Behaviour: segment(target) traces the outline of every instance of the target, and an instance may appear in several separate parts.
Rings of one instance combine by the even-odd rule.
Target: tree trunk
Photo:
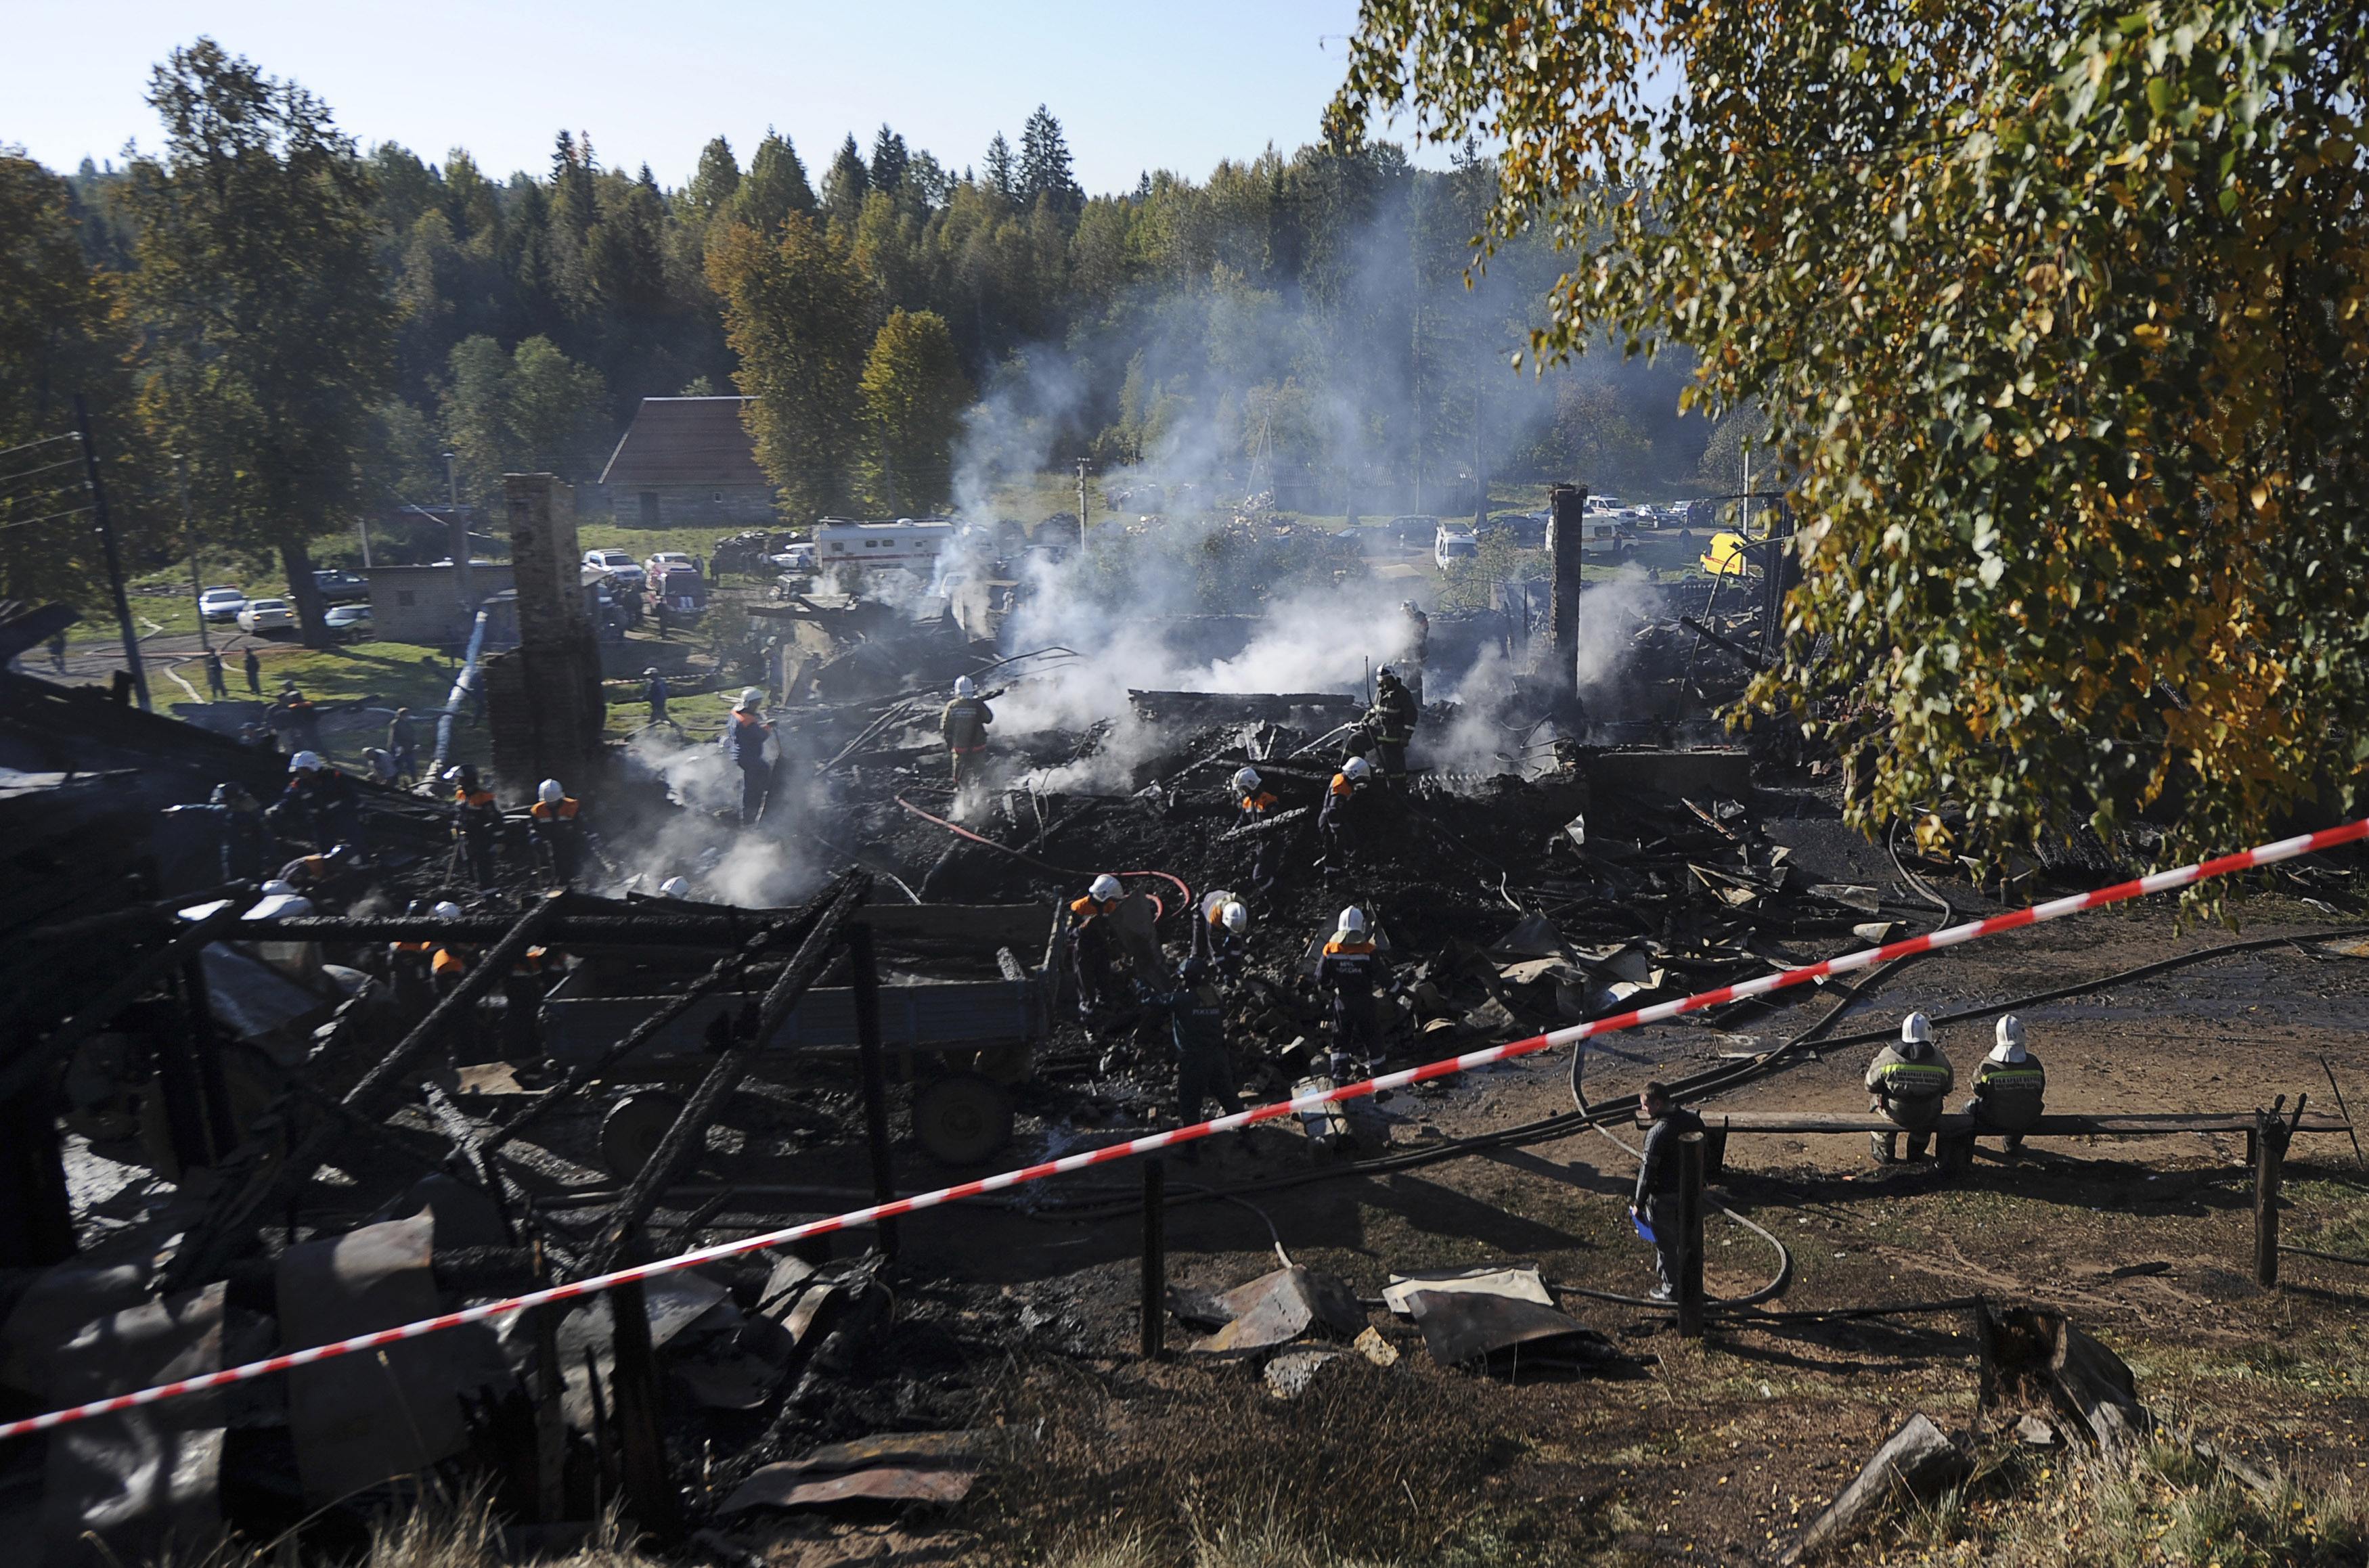
[[[284,570],[288,579],[289,596],[295,608],[302,643],[308,648],[319,648],[327,645],[328,637],[324,620],[326,609],[315,575],[307,541],[285,543],[280,547]]]

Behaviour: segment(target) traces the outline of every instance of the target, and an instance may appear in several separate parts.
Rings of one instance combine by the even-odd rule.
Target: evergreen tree
[[[859,218],[869,186],[869,174],[853,134],[847,135],[826,174],[823,188],[823,209],[830,221],[851,235]]]
[[[804,166],[788,139],[770,130],[759,145],[730,204],[734,219],[767,235],[777,233],[791,213],[812,214],[818,207]]]
[[[1074,212],[1082,204],[1083,195],[1073,177],[1070,155],[1059,123],[1041,103],[1024,126],[1017,195],[1022,205],[1033,207],[1040,198],[1048,199],[1058,212]]]
[[[354,146],[316,97],[201,39],[156,69],[148,98],[166,128],[163,155],[134,164],[132,190],[142,229],[127,303],[148,344],[142,406],[153,441],[187,457],[191,496],[217,540],[278,549],[307,643],[323,641],[322,602],[311,572],[310,541],[345,524],[358,501],[376,406],[391,386],[395,315],[376,251],[369,178]]]
[[[712,139],[703,149],[694,176],[682,193],[688,206],[703,222],[712,220],[733,198],[741,184],[741,171],[727,140],[720,135]]]
[[[870,189],[894,196],[900,191],[910,159],[905,140],[884,123],[876,134],[873,145],[869,168]]]
[[[1016,200],[1019,189],[1019,177],[1010,145],[1000,131],[989,144],[982,166],[984,183],[989,189],[1007,202]]]
[[[935,511],[951,497],[951,449],[971,395],[945,321],[933,312],[892,311],[874,338],[860,383],[865,425],[863,472],[866,500],[883,514]]]

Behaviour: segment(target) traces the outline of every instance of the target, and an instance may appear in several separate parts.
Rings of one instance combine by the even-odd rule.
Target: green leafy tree
[[[2329,0],[2162,0],[2135,4],[1967,0],[1934,7],[1814,1],[1786,9],[1644,0],[1586,10],[1521,0],[1482,10],[1435,0],[1368,0],[1333,127],[1350,142],[1373,105],[1407,106],[1438,140],[1484,133],[1505,149],[1494,234],[1542,223],[1567,252],[1534,347],[1554,356],[1604,330],[1694,351],[1693,400],[1716,410],[1758,399],[1803,525],[1781,667],[1755,682],[1750,709],[1805,725],[1867,765],[1848,813],[1862,828],[1911,818],[1928,844],[1991,853],[2086,821],[2106,830],[2151,807],[2172,814],[2174,852],[2252,840],[2294,810],[2319,818],[2352,803],[2369,756],[2369,579],[2358,569],[2369,364],[2369,193],[2361,132],[2369,47],[2356,6]]]
[[[533,336],[507,354],[492,338],[480,335],[464,340],[452,350],[442,407],[445,438],[455,457],[455,474],[464,498],[488,510],[499,506],[502,475],[513,472],[553,472],[579,484],[595,476],[606,428],[607,386],[596,368],[572,361],[548,338]]]
[[[933,511],[944,506],[952,494],[952,448],[971,395],[946,322],[935,313],[892,310],[875,338],[859,383],[865,420],[864,493],[872,507],[889,514]]]
[[[854,494],[864,429],[857,384],[864,362],[872,294],[861,271],[814,220],[793,212],[772,235],[737,223],[709,244],[709,281],[723,303],[727,339],[741,361],[735,378],[742,393],[755,400],[743,408],[761,465],[777,488],[782,516],[799,524],[846,507]]]
[[[352,145],[315,97],[201,39],[156,69],[148,99],[165,122],[164,154],[132,165],[132,204],[139,219],[138,268],[126,281],[126,303],[145,340],[142,414],[158,449],[187,454],[191,496],[213,542],[277,550],[308,643],[323,641],[322,603],[311,573],[310,541],[345,524],[360,501],[377,401],[391,388],[395,312],[376,255],[371,182]]]
[[[131,542],[143,533],[142,483],[132,459],[145,443],[127,443],[118,423],[129,393],[122,358],[126,345],[110,315],[114,280],[88,264],[69,184],[28,158],[0,150],[0,449],[19,449],[0,459],[0,599],[56,600],[93,612],[105,604],[103,555],[92,523],[78,445],[64,441],[28,446],[73,429],[72,396],[81,392],[93,411],[118,532]]]

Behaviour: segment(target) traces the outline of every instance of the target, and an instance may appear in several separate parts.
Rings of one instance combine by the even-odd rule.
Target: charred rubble
[[[582,765],[611,860],[578,890],[554,889],[513,811],[492,888],[462,885],[438,799],[358,783],[353,819],[364,850],[291,904],[264,898],[193,810],[227,781],[268,802],[284,784],[284,759],[193,727],[18,675],[0,681],[0,918],[11,935],[0,1010],[0,1418],[52,1409],[794,1223],[1156,1126],[1172,1116],[1165,1034],[1126,1000],[1081,1014],[1065,909],[1098,873],[1133,874],[1132,979],[1168,985],[1212,888],[1237,890],[1253,918],[1226,995],[1238,1088],[1260,1102],[1324,1072],[1326,1012],[1310,979],[1313,952],[1345,904],[1365,909],[1391,963],[1379,1015],[1387,1060],[1403,1066],[1688,991],[1857,941],[1891,917],[1873,887],[1814,881],[1757,818],[1772,801],[1830,813],[1831,767],[1704,738],[1703,715],[1746,679],[1763,610],[1675,584],[1630,628],[1629,678],[1592,698],[1533,672],[1568,667],[1582,608],[1575,574],[1440,631],[1527,669],[1482,712],[1427,703],[1410,770],[1369,788],[1345,862],[1315,823],[1366,695],[1141,691],[1094,722],[998,737],[990,784],[956,794],[933,727],[948,682],[1050,681],[1086,654],[978,643],[954,620],[793,598],[767,602],[780,762],[761,821],[690,801],[667,761],[701,746],[639,743]],[[436,1478],[487,1487],[507,1516],[556,1530],[619,1501],[643,1527],[675,1537],[751,1509],[960,1496],[981,1392],[1016,1345],[1104,1354],[1119,1331],[1048,1318],[1029,1297],[902,1262],[890,1221],[20,1440],[0,1453],[0,1508],[40,1535],[48,1561],[125,1560],[234,1526],[257,1539],[294,1526],[356,1540],[372,1511]],[[508,744],[544,765],[584,744],[582,628],[521,607],[531,641],[505,677],[544,717]],[[1288,1264],[1253,1292],[1299,1326],[1240,1347],[1261,1359],[1306,1335],[1386,1356],[1353,1299]],[[1501,1338],[1470,1304],[1424,1325],[1435,1354],[1460,1362],[1546,1333],[1575,1368],[1619,1360],[1569,1321]],[[715,891],[753,840],[794,847],[803,890],[776,905],[730,903]],[[662,897],[622,864],[625,841],[665,830],[708,853],[692,898]],[[1276,1157],[1314,1170],[1356,1151],[1349,1118],[1313,1118],[1256,1134]],[[1252,1302],[1176,1299],[1176,1322],[1243,1339]],[[1279,799],[1267,826],[1245,831],[1227,780],[1248,766]],[[532,493],[517,525],[571,555],[574,536]],[[1427,765],[1423,738],[1462,724],[1471,766]],[[1276,1387],[1313,1374],[1303,1345]]]

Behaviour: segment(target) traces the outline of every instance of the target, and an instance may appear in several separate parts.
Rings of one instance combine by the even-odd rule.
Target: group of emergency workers
[[[1187,956],[1170,980],[1146,895],[1129,893],[1118,874],[1100,874],[1065,912],[1067,948],[1082,1020],[1106,1046],[1123,1022],[1165,1022],[1177,1075],[1175,1112],[1182,1124],[1240,1109],[1239,1078],[1228,1047],[1229,993],[1251,981],[1249,937],[1253,907],[1272,899],[1300,834],[1285,831],[1286,819],[1298,814],[1255,765],[1244,765],[1227,781],[1232,809],[1229,834],[1243,841],[1238,881],[1202,892],[1193,905]],[[1375,700],[1346,738],[1342,761],[1316,801],[1314,870],[1329,883],[1366,864],[1378,844],[1374,814],[1382,779],[1404,772],[1421,701],[1393,666],[1379,672]],[[1334,1083],[1382,1070],[1386,1033],[1380,1016],[1393,977],[1366,907],[1354,904],[1340,910],[1305,971],[1328,1015],[1327,1045],[1301,1065]],[[967,678],[944,710],[941,730],[957,785],[976,775],[993,715]],[[1417,658],[1427,625],[1419,610],[1407,605],[1417,632]],[[1105,1071],[1119,1066],[1124,1054],[1113,1045],[1102,1059]]]

